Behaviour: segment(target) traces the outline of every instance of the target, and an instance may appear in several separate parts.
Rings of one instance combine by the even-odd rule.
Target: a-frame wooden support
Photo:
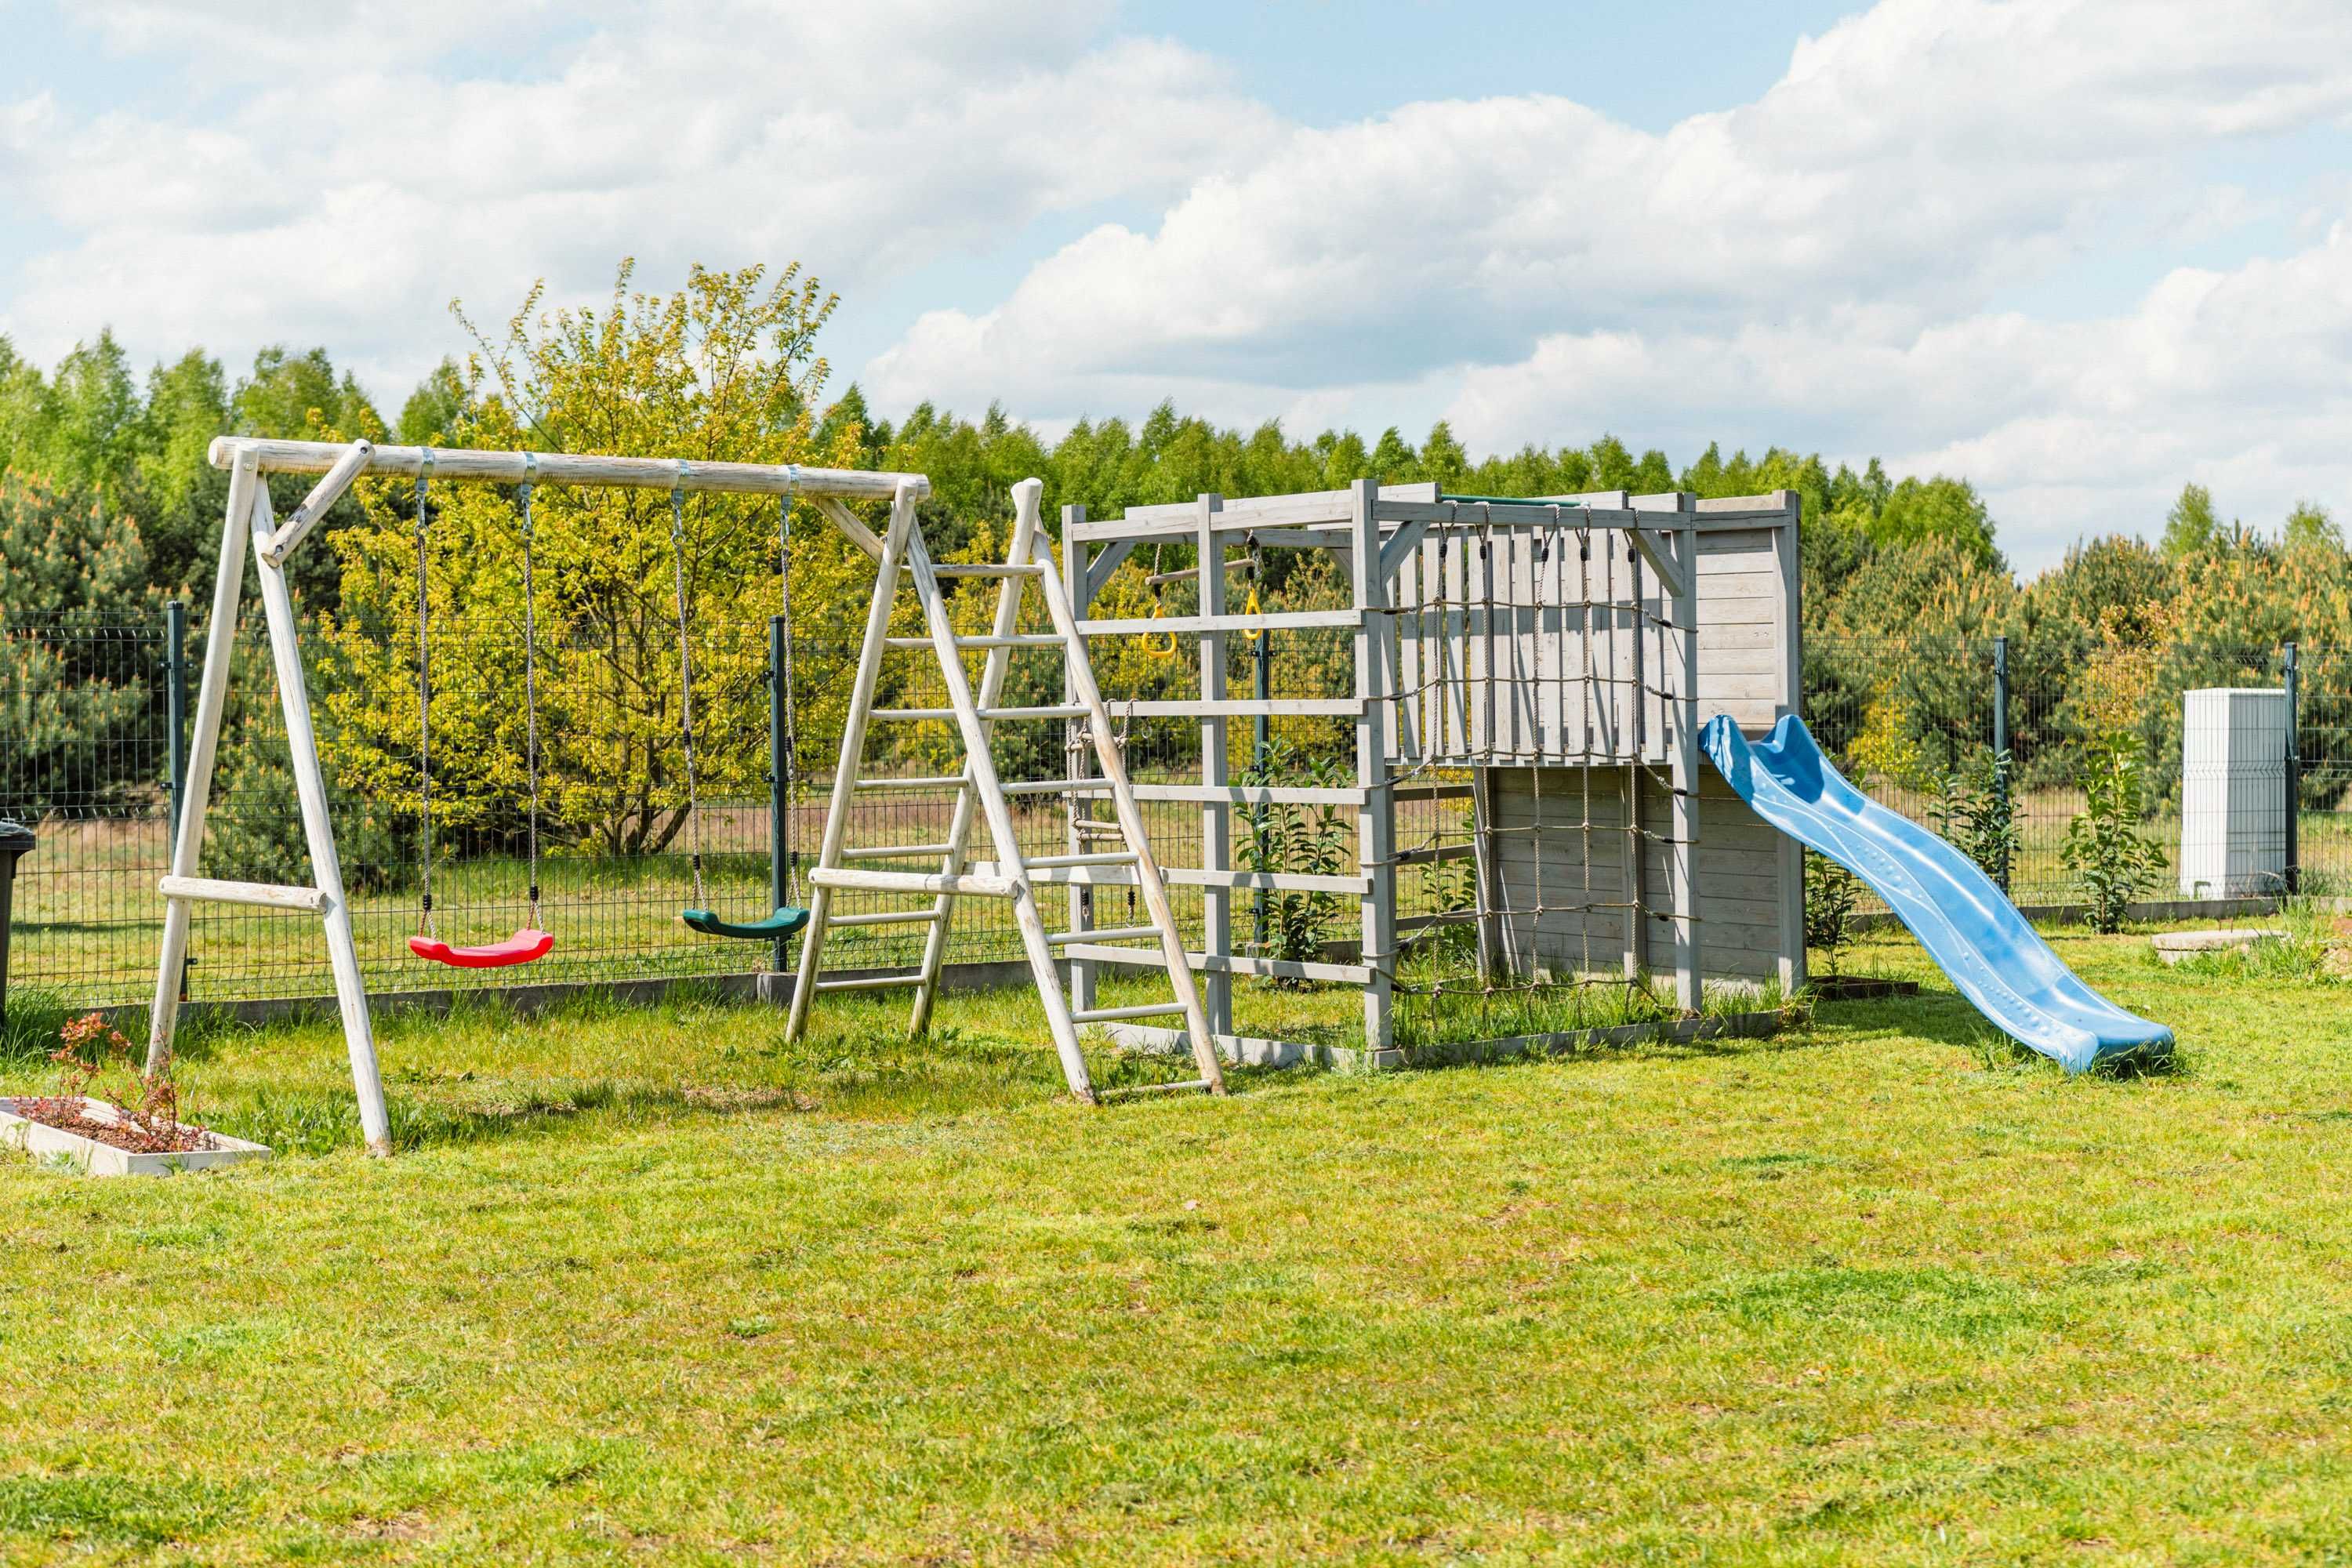
[[[366,466],[373,448],[362,440],[351,445],[281,530],[277,530],[257,447],[241,447],[233,462],[200,696],[190,751],[187,792],[169,874],[159,882],[167,906],[146,1064],[151,1074],[168,1068],[194,901],[215,901],[313,912],[321,917],[367,1150],[378,1157],[390,1153],[388,1120],[362,981],[318,753],[292,604],[281,563]],[[204,879],[197,874],[229,681],[247,542],[252,545],[288,737],[291,763],[314,880],[310,887],[264,885]]]
[[[1181,1014],[1200,1077],[1177,1086],[1223,1093],[1223,1073],[1184,944],[1128,779],[1123,757],[1040,518],[1041,482],[1031,479],[1014,488],[1015,519],[1005,561],[991,565],[938,566],[931,562],[915,515],[915,497],[901,490],[884,537],[820,855],[787,1033],[795,1039],[803,1034],[815,996],[828,991],[907,986],[915,989],[909,1028],[923,1032],[936,997],[955,900],[964,895],[1008,899],[1070,1091],[1081,1100],[1098,1100],[1078,1041],[1081,1026]],[[847,865],[846,827],[860,788],[906,787],[908,784],[954,789],[956,803],[945,844],[862,848],[860,858],[939,857],[936,873],[866,870]],[[1155,940],[1174,995],[1167,1004],[1073,1010],[1061,991],[1055,948],[1080,941]],[[1008,802],[1008,789],[1028,794],[1108,794],[1121,846],[1113,851],[1024,858]],[[1034,721],[1076,723],[1099,766],[1099,778],[1005,784],[997,775],[989,745],[997,722]],[[869,725],[876,721],[951,721],[965,755],[958,774],[929,780],[863,779],[861,772]],[[1150,913],[1150,924],[1126,931],[1049,932],[1033,890],[1040,884],[1114,879],[1135,884]],[[903,973],[825,981],[821,971],[827,932],[836,925],[927,924],[924,953],[916,970]],[[883,655],[893,647],[928,647],[936,654],[950,707],[877,711],[874,706]],[[998,706],[1013,651],[1028,647],[1056,647],[1064,653],[1069,701],[1044,709]],[[1001,584],[992,631],[983,637],[959,637],[939,584],[943,576],[999,579]],[[919,898],[929,906],[899,913],[835,915],[835,893],[849,889]],[[928,630],[922,637],[894,638],[887,635],[904,574],[911,581]],[[1018,630],[1025,594],[1037,589],[1054,631],[1024,635]],[[995,849],[993,861],[974,863],[967,858],[974,819],[985,821]],[[986,651],[976,690],[963,665],[966,650]]]

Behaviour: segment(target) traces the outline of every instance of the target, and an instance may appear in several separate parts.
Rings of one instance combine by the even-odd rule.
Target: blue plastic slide
[[[2077,1073],[2100,1058],[2172,1040],[2171,1030],[2116,1007],[2076,977],[1982,871],[1945,840],[1863,795],[1826,761],[1801,720],[1791,714],[1781,719],[1767,740],[1751,745],[1727,716],[1712,718],[1702,735],[1706,752],[1737,794],[1769,823],[1853,872],[1885,900],[1971,1003],[2011,1037]]]

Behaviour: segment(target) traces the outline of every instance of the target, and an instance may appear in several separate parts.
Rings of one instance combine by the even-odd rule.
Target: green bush
[[[1841,864],[1817,853],[1807,850],[1804,857],[1804,913],[1805,939],[1808,948],[1822,952],[1828,958],[1828,973],[1836,974],[1840,954],[1852,942],[1852,919],[1860,890],[1860,881]]]
[[[292,772],[282,745],[246,744],[231,747],[226,736],[202,861],[207,876],[289,886],[310,883],[314,879]],[[357,792],[342,787],[329,769],[327,795],[346,890],[350,893],[394,891],[413,880],[414,826]]]
[[[2062,846],[2061,860],[2082,891],[2095,929],[2105,934],[2119,931],[2132,900],[2153,885],[2164,864],[2163,851],[2141,834],[2143,756],[2141,738],[2130,731],[2111,731],[2092,742],[2082,776],[2086,805],[2069,826]]]
[[[1965,855],[1997,885],[2006,887],[2009,872],[2022,851],[2021,838],[2015,820],[2013,795],[2006,782],[2011,772],[2010,753],[2005,750],[1999,752],[1984,752],[1959,767],[1940,773],[1929,815],[1935,831]]]
[[[1240,858],[1245,870],[1313,875],[1340,875],[1349,871],[1354,824],[1332,805],[1274,805],[1243,809]],[[1266,894],[1264,939],[1250,945],[1259,955],[1287,962],[1318,962],[1343,905],[1337,894],[1284,889]],[[1307,756],[1290,742],[1276,736],[1263,759],[1242,773],[1243,784],[1339,787],[1350,782],[1352,773],[1337,756]],[[1286,987],[1300,983],[1276,982]]]

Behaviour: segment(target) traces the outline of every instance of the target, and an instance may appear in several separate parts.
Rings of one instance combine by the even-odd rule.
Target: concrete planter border
[[[171,1153],[133,1152],[18,1115],[16,1098],[0,1097],[0,1148],[25,1151],[43,1165],[87,1175],[163,1175],[222,1167],[271,1156],[269,1147],[210,1131],[213,1147]],[[112,1122],[120,1120],[110,1104],[85,1098],[84,1111],[91,1120]]]

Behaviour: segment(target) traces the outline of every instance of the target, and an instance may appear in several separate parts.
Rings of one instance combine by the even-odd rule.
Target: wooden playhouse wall
[[[1478,873],[1486,882],[1490,940],[1500,961],[1517,971],[1621,973],[1628,950],[1625,795],[1629,769],[1622,762],[1559,765],[1531,763],[1485,768],[1478,805],[1497,832],[1480,839],[1492,847]],[[1699,501],[1699,716],[1727,715],[1753,738],[1800,706],[1798,498],[1783,491],[1770,496]],[[1708,978],[1803,983],[1802,861],[1799,846],[1755,816],[1708,763],[1700,769],[1700,833],[1695,860],[1702,973]],[[1641,964],[1663,973],[1672,969],[1671,893],[1664,835],[1673,818],[1662,773],[1640,769],[1641,902],[1652,912],[1633,947]],[[1659,703],[1646,716],[1648,757],[1664,757]],[[1636,509],[1677,505],[1679,497],[1635,498]],[[1520,658],[1557,659],[1558,652],[1539,653],[1532,640]],[[1571,721],[1562,738],[1580,742],[1582,728]],[[1658,614],[1654,584],[1644,596]],[[1645,677],[1655,684],[1655,654]]]

